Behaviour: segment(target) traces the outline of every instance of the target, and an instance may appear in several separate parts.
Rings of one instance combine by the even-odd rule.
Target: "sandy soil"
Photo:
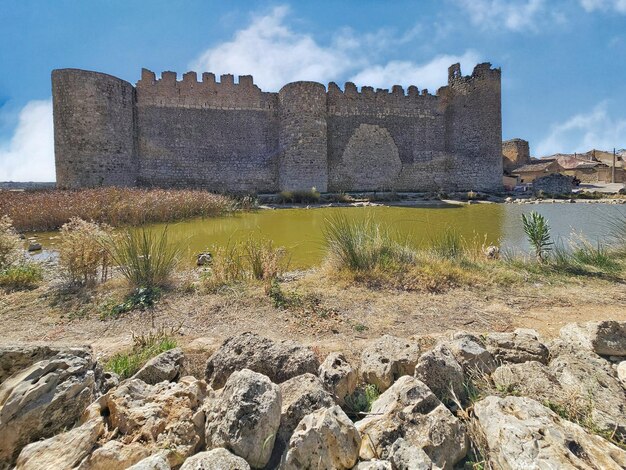
[[[509,331],[519,327],[534,328],[545,338],[555,337],[563,325],[570,322],[609,319],[626,320],[626,285],[609,281],[583,279],[565,283],[524,285],[505,289],[491,286],[452,289],[440,294],[378,290],[351,285],[335,284],[314,272],[297,279],[282,283],[283,292],[297,292],[305,306],[287,309],[275,308],[260,286],[249,285],[233,288],[219,294],[187,292],[180,288],[165,294],[152,315],[147,312],[132,312],[116,319],[100,320],[99,313],[108,298],[123,295],[123,287],[114,281],[88,294],[69,294],[60,296],[57,289],[48,284],[32,291],[0,294],[0,344],[39,343],[70,345],[90,344],[98,355],[106,356],[132,345],[132,335],[146,333],[153,328],[173,328],[177,333],[179,343],[192,349],[212,350],[228,336],[245,331],[252,331],[274,339],[293,339],[315,347],[321,355],[331,350],[340,350],[354,357],[367,341],[386,333],[404,337],[431,337],[459,330],[478,332]]]

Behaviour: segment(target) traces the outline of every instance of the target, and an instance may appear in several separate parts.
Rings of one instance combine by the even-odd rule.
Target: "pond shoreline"
[[[508,197],[495,199],[481,200],[441,199],[436,200],[422,199],[386,201],[375,201],[359,200],[352,202],[330,202],[308,203],[268,203],[260,204],[257,208],[261,210],[292,209],[315,209],[336,207],[444,207],[447,205],[454,205],[461,206],[477,204],[569,204],[573,203],[600,204],[626,204],[626,198],[576,199],[547,199],[531,197],[525,198],[516,198]]]

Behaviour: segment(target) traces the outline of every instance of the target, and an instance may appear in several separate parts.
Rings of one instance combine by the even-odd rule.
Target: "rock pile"
[[[118,469],[150,470],[335,469],[383,470],[453,469],[482,459],[489,468],[510,469],[554,468],[626,469],[626,450],[618,446],[626,441],[626,322],[605,321],[564,326],[558,339],[546,343],[531,329],[481,335],[460,332],[441,340],[431,350],[421,351],[416,341],[385,336],[364,349],[358,370],[340,353],[331,353],[321,364],[310,349],[292,342],[275,342],[247,332],[229,339],[209,358],[203,380],[184,375],[184,353],[177,348],[149,361],[135,376],[119,383],[115,377],[104,374],[88,348],[65,349],[40,347],[0,348],[0,469],[66,469],[85,470]],[[368,409],[355,409],[355,397],[365,385],[381,392]]]

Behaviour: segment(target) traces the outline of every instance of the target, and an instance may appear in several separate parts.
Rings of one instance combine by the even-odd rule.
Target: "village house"
[[[532,183],[535,179],[555,173],[559,173],[564,171],[564,168],[555,160],[551,160],[547,161],[541,161],[524,165],[512,171],[512,175],[518,178],[518,182],[521,184],[527,184]]]

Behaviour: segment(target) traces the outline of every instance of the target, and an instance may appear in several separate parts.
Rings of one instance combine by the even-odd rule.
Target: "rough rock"
[[[593,351],[598,355],[615,356],[626,356],[626,321],[599,321],[601,322],[573,323],[564,326],[560,331],[560,338],[566,342]]]
[[[63,468],[73,468],[80,464],[83,459],[88,456],[98,439],[104,433],[104,424],[102,418],[89,421],[88,422],[67,432],[59,434],[45,440],[32,443],[23,448],[17,460],[15,470],[31,470]]]
[[[364,349],[361,356],[360,372],[364,381],[377,387],[380,392],[387,390],[399,377],[407,375],[412,375],[420,355],[420,349],[418,344],[410,342],[404,339],[388,335],[384,335]]]
[[[95,451],[85,463],[85,468],[115,468],[123,462],[126,466],[131,465],[146,457],[163,450],[169,464],[173,467],[179,465],[189,456],[195,453],[204,443],[204,415],[202,407],[206,394],[206,384],[191,377],[183,377],[176,383],[164,382],[154,385],[150,385],[138,379],[130,379],[92,404],[84,414],[83,419],[91,419],[95,416],[104,416],[109,430],[117,429],[117,433],[107,437],[103,446]],[[134,445],[141,440],[141,445],[139,449]]]
[[[604,431],[615,432],[617,436],[626,437],[626,394],[617,377],[615,372],[608,362],[588,350],[585,355],[581,352],[561,353],[550,362],[549,368],[559,382],[564,391],[564,398],[568,400],[582,412],[588,414],[595,426]]]
[[[22,448],[29,443],[44,438],[50,437],[64,429],[73,427],[82,412],[95,398],[95,379],[94,366],[90,349],[77,349],[61,352],[56,355],[33,364],[20,372],[14,374],[0,385],[0,468],[6,468],[13,464]]]
[[[357,383],[357,373],[348,362],[342,353],[334,352],[329,354],[320,366],[318,372],[319,377],[326,388],[335,398],[337,404],[342,405],[345,403],[345,397],[351,394],[355,391]]]
[[[227,339],[222,345],[208,360],[205,374],[207,383],[215,389],[222,388],[230,375],[235,371],[245,368],[265,375],[273,382],[279,384],[290,378],[307,373],[316,374],[320,364],[311,350],[297,343],[290,341],[275,342],[271,340],[252,333],[247,332]]]
[[[519,395],[526,396],[541,400],[547,400],[557,402],[565,399],[564,392],[560,384],[548,367],[536,361],[529,361],[522,364],[504,364],[494,371],[491,377],[497,388],[504,393],[515,395]]]
[[[457,398],[462,400],[466,397],[466,392],[464,386],[464,376],[462,368],[450,351],[445,345],[439,345],[432,350],[427,352],[420,357],[415,369],[415,377],[425,383],[438,398],[443,401],[448,401]]]
[[[141,380],[148,384],[154,385],[163,381],[175,381],[179,376],[183,367],[184,356],[181,348],[174,348],[174,349],[166,351],[149,360],[132,378]]]
[[[242,458],[234,455],[224,448],[217,448],[212,450],[199,453],[187,459],[181,467],[180,470],[250,470],[250,465]]]
[[[620,381],[625,388],[626,388],[626,361],[622,361],[617,365],[616,370],[617,376]]]
[[[423,449],[436,466],[445,469],[450,469],[467,454],[467,439],[465,427],[439,400],[425,384],[414,377],[403,376],[373,403],[370,415],[355,424],[363,437],[359,456],[366,461],[375,457],[388,459],[392,446],[397,438],[403,437],[408,444]]]
[[[477,373],[490,373],[497,368],[497,364],[492,354],[486,350],[480,339],[470,334],[458,334],[450,341],[445,342],[445,345],[452,354],[458,363],[461,365],[466,376],[471,376]]]
[[[517,470],[542,469],[589,469],[618,470],[626,467],[626,452],[598,436],[589,434],[580,426],[560,418],[554,413],[536,401],[526,397],[508,397],[502,398],[491,396],[476,403],[474,409],[479,427],[484,434],[485,441],[489,448],[491,463],[498,468]]]
[[[53,356],[59,352],[59,348],[53,348],[46,346],[32,346],[4,346],[0,347],[0,384],[13,374],[29,367],[35,363]]]
[[[285,461],[284,470],[294,470],[306,468],[318,468],[342,470],[352,468],[358,460],[361,438],[356,428],[352,422],[339,406],[335,405],[334,407],[321,409],[306,416],[299,424],[289,442],[289,449]]]
[[[128,444],[124,444],[121,442],[112,440],[107,442],[96,450],[75,469],[78,470],[100,470],[125,469],[149,457],[151,452],[143,443],[135,442]]]
[[[265,375],[246,369],[231,374],[220,395],[206,406],[206,449],[223,447],[243,458],[254,468],[262,468],[267,464],[271,456],[281,417],[281,394],[279,386],[273,383]]]
[[[485,347],[491,353],[498,364],[503,363],[523,363],[529,361],[536,361],[547,365],[549,351],[546,346],[539,341],[538,337],[527,330],[518,330],[512,333],[490,333],[485,338]]]
[[[406,442],[403,438],[399,438],[394,443],[391,449],[389,459],[393,466],[393,470],[432,470],[432,461],[422,449],[414,446]]]
[[[280,461],[283,453],[287,447],[292,434],[302,419],[307,415],[321,408],[329,408],[335,405],[331,394],[324,388],[322,383],[319,378],[311,374],[307,373],[288,380],[280,384],[280,388],[282,400],[280,423],[270,463],[277,465]]]
[[[127,469],[128,470],[171,470],[171,468],[166,457],[161,454],[156,454],[141,460]]]
[[[386,460],[373,459],[369,461],[362,461],[357,464],[352,470],[393,470],[392,463]]]

